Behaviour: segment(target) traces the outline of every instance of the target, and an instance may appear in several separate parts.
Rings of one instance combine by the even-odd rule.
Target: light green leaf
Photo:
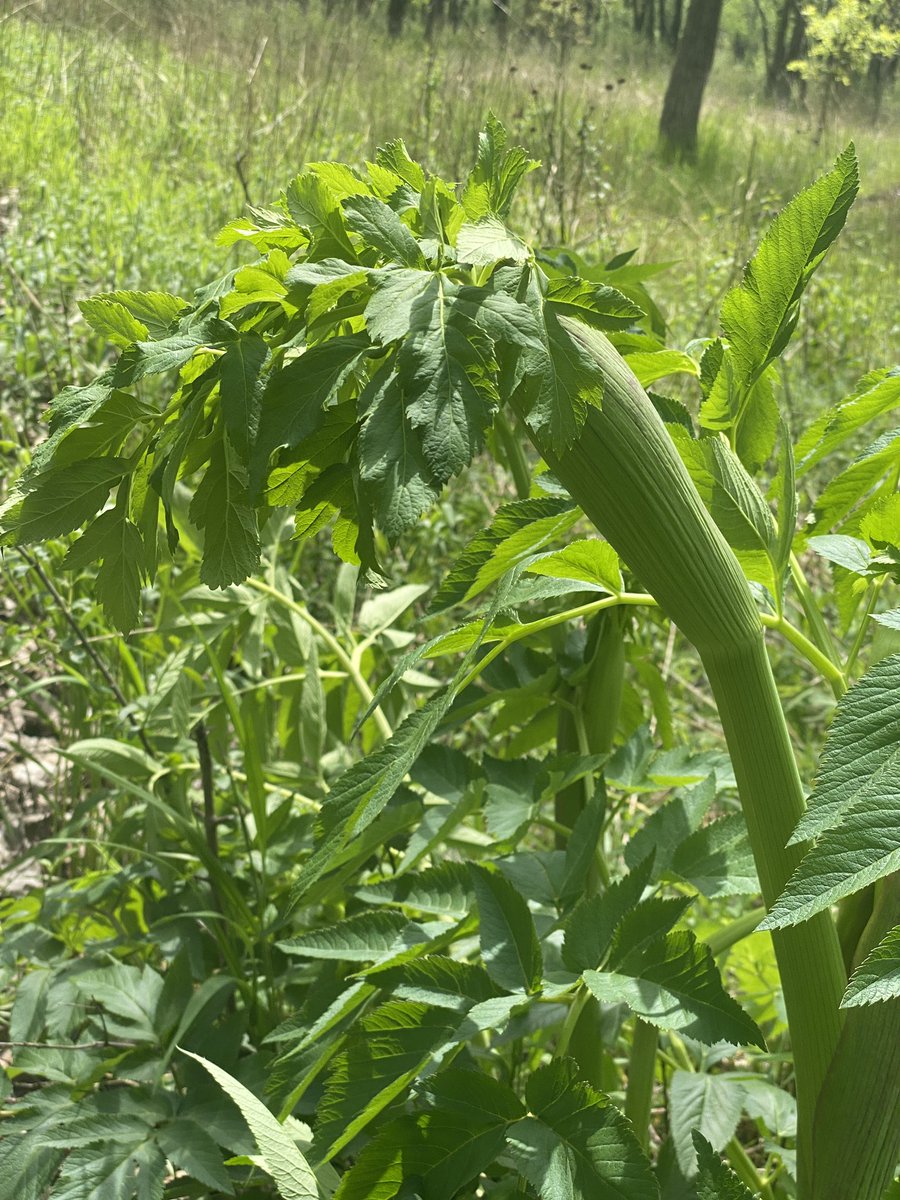
[[[872,552],[867,543],[858,538],[838,534],[810,537],[807,542],[808,547],[820,556],[845,568],[855,574],[866,575],[871,562]]]
[[[693,1141],[694,1131],[699,1132],[715,1151],[721,1151],[732,1137],[740,1119],[743,1107],[743,1092],[740,1084],[725,1074],[711,1074],[679,1070],[674,1071],[670,1087],[670,1128],[679,1165],[688,1178],[697,1175],[698,1160]]]
[[[578,518],[578,511],[572,502],[566,499],[546,497],[520,501],[505,505],[498,510],[489,526],[472,540],[459,557],[432,601],[432,612],[469,600],[479,594],[513,567],[568,530]]]
[[[457,236],[456,250],[459,261],[477,267],[482,267],[505,261],[524,263],[532,256],[528,245],[514,234],[499,220],[492,216],[485,216],[474,222],[467,222],[462,225]]]
[[[468,178],[463,193],[462,202],[466,215],[473,221],[491,214],[504,220],[507,216],[516,190],[523,176],[541,164],[528,158],[522,147],[507,147],[508,135],[502,124],[491,113],[478,138],[476,164]]]
[[[724,1040],[740,1045],[755,1045],[765,1048],[763,1036],[754,1022],[724,990],[710,950],[687,931],[676,931],[653,943],[638,956],[626,958],[617,972],[584,971],[583,978],[594,995],[603,1003],[624,1003],[641,1018],[664,1029],[682,1030],[695,1039],[709,1045]]]
[[[316,244],[314,257],[319,259],[329,256],[346,257],[348,262],[356,262],[356,254],[352,245],[338,198],[333,194],[325,181],[312,171],[307,171],[296,177],[284,193],[284,200],[291,218],[303,229],[309,231]]]
[[[490,975],[500,986],[512,991],[534,992],[540,987],[543,965],[540,945],[526,901],[505,877],[476,864],[470,864],[479,913],[479,931],[482,957]]]
[[[283,1200],[319,1200],[319,1191],[315,1176],[292,1136],[258,1098],[241,1083],[220,1067],[201,1056],[185,1050],[181,1051],[200,1064],[208,1072],[240,1110],[253,1135],[264,1161],[264,1168],[275,1182]]]
[[[97,301],[120,306],[126,310],[135,321],[146,328],[148,337],[159,339],[166,337],[172,324],[183,311],[189,307],[188,302],[177,296],[166,293],[133,291],[126,290],[98,294],[86,303]]]
[[[662,350],[658,351],[641,351],[625,355],[625,361],[645,389],[660,379],[677,374],[686,374],[699,377],[700,370],[696,361],[684,352],[673,350]]]
[[[416,193],[421,192],[425,185],[425,175],[421,166],[411,159],[404,143],[401,139],[395,139],[378,148],[376,155],[376,162],[379,166],[388,170],[404,182]]]
[[[816,501],[816,529],[831,528],[844,518],[858,503],[868,496],[884,476],[890,472],[891,480],[889,486],[893,487],[893,475],[900,460],[900,428],[884,434],[868,447],[846,468],[830,479]]]
[[[880,942],[874,947],[851,977],[841,1003],[842,1009],[897,999],[900,994],[900,924],[888,932]]]
[[[834,169],[795,197],[776,217],[744,272],[742,283],[726,295],[721,312],[722,327],[729,339],[736,366],[742,380],[748,385],[758,378],[767,365],[782,353],[797,322],[800,299],[813,273],[842,228],[859,186],[858,164],[852,143],[837,159]]]
[[[420,927],[400,914],[386,911],[373,911],[360,913],[337,923],[315,929],[278,943],[280,949],[288,953],[316,959],[327,959],[360,962],[377,962],[393,956],[402,949],[427,942],[427,936]]]
[[[121,303],[98,297],[79,301],[79,307],[88,324],[109,341],[123,348],[135,342],[147,340],[149,336],[148,327],[139,320]]]
[[[593,589],[614,594],[622,590],[623,585],[618,556],[610,544],[599,539],[585,539],[569,543],[563,550],[544,554],[527,564],[526,570],[532,574],[582,581]]]
[[[802,476],[837,449],[858,429],[900,405],[900,366],[872,372],[859,381],[853,393],[838,405],[826,411],[800,438],[796,450],[798,476]]]

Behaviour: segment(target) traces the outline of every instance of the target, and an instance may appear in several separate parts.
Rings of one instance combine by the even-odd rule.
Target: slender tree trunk
[[[408,0],[389,0],[388,7],[388,33],[391,38],[398,38],[402,33],[404,22],[406,15]]]
[[[449,0],[449,4],[448,13],[449,21],[453,29],[458,29],[462,22],[464,15],[466,0]]]
[[[681,157],[693,157],[696,153],[698,124],[703,95],[714,58],[723,0],[691,0],[664,101],[659,126],[660,139],[665,149]]]
[[[805,20],[798,0],[783,0],[778,13],[770,55],[767,55],[766,74],[766,95],[786,98],[790,92],[790,78],[787,70],[788,64],[801,56],[805,37]]]
[[[435,39],[444,20],[445,14],[445,0],[428,0],[425,16],[425,38],[430,43]]]

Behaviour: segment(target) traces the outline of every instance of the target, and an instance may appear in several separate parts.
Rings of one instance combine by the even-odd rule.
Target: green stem
[[[250,577],[245,582],[247,586],[278,601],[293,612],[311,628],[340,662],[367,708],[374,699],[374,694],[351,657],[328,629],[324,626],[302,605],[289,596],[259,579]],[[393,731],[389,722],[380,707],[375,707],[372,717],[386,741],[392,736]]]
[[[662,422],[624,360],[602,335],[566,318],[565,327],[602,368],[604,379],[602,409],[591,407],[577,440],[561,454],[535,437],[544,458],[588,516],[606,536],[664,610],[698,650],[709,676],[732,759],[764,898],[770,906],[803,856],[804,846],[785,846],[804,808],[804,796],[784,716],[764,645],[762,625],[738,561],[704,506]],[[801,1196],[808,1197],[813,1121],[816,1101],[840,1034],[839,1004],[846,978],[834,925],[826,913],[773,935],[791,1032],[798,1092],[798,1150]]]
[[[761,1179],[757,1170],[742,1144],[736,1137],[732,1137],[726,1148],[726,1153],[733,1170],[746,1187],[766,1200],[774,1200],[771,1189],[767,1182]]]
[[[793,552],[790,557],[791,577],[797,591],[803,611],[812,632],[814,642],[822,653],[832,662],[839,661],[837,648],[830,631],[824,620],[819,603],[808,582],[802,566]]]
[[[765,914],[763,909],[756,909],[742,915],[704,939],[715,957],[724,953],[734,945],[754,932]]]
[[[494,423],[494,429],[502,446],[507,466],[513,477],[518,498],[527,500],[531,491],[531,472],[520,440],[515,429],[503,412],[497,414]]]
[[[813,1134],[813,1200],[880,1200],[891,1185],[900,1151],[900,1001],[895,1000],[847,1009],[840,1040],[815,1115]],[[858,953],[862,954],[900,921],[900,873],[879,881],[873,913],[860,941]]]
[[[764,626],[782,634],[807,660],[817,670],[828,680],[837,699],[843,695],[847,688],[845,675],[838,666],[799,630],[783,617],[779,617],[761,613],[760,618]]]
[[[624,1110],[643,1149],[648,1150],[651,1120],[653,1089],[655,1080],[658,1031],[656,1027],[638,1018],[635,1022],[629,1059],[627,1084]]]
[[[629,606],[655,605],[654,597],[646,593],[623,593],[614,595],[519,626],[496,643],[492,647],[464,678],[457,691],[461,694],[483,671],[493,661],[515,643],[534,634],[559,625],[582,616],[588,616],[620,605]]]
[[[869,620],[874,610],[884,582],[883,576],[870,587],[865,608],[845,665],[845,673],[849,676],[852,671],[863,645],[868,628]]]

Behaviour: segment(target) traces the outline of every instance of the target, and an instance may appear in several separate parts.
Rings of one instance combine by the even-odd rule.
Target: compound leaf
[[[851,977],[841,1003],[842,1009],[893,1000],[900,996],[900,926],[895,926],[872,950]]]
[[[800,298],[828,248],[842,229],[859,187],[858,165],[853,143],[836,160],[834,169],[796,196],[776,217],[744,272],[742,282],[728,293],[722,305],[721,324],[729,340],[736,367],[745,384],[750,385],[784,349],[797,322]]]

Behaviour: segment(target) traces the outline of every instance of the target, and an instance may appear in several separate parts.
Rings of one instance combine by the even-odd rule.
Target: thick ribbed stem
[[[891,1184],[900,1151],[900,999],[846,1009],[844,1026],[815,1115],[813,1137],[814,1200],[840,1200],[851,1195],[860,1200],[879,1200]],[[861,959],[887,932],[900,922],[900,873],[877,882],[875,908],[859,943],[858,954]]]
[[[577,441],[560,456],[536,437],[537,447],[579,504],[701,654],[713,688],[732,758],[764,898],[770,905],[803,855],[803,847],[785,845],[804,807],[804,798],[781,706],[765,650],[760,620],[739,564],[707,512],[663,424],[627,364],[603,336],[573,321],[565,326],[604,369],[603,409],[591,408]],[[799,1104],[800,1195],[809,1198],[811,1132],[816,1098],[837,1043],[840,1027],[838,1004],[846,978],[831,917],[826,914],[773,935],[791,1031]]]
[[[803,791],[765,647],[761,636],[746,645],[701,654],[715,697],[734,768],[764,900],[769,907],[776,899],[808,847],[785,846],[803,810]],[[821,914],[798,926],[772,933],[788,1015],[795,1066],[800,1126],[798,1148],[808,1170],[813,1116],[817,1100],[840,1034],[839,1004],[843,989],[844,967],[835,928],[829,914]]]

